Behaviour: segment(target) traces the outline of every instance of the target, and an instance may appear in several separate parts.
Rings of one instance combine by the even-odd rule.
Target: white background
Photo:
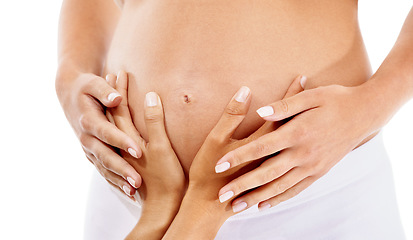
[[[54,88],[54,80],[56,68],[56,49],[57,25],[61,1],[29,0],[0,0],[0,59],[1,77],[0,103],[1,107],[0,128],[0,239],[82,239],[83,220],[90,176],[94,169],[84,156],[83,152],[59,105]],[[396,184],[396,188],[402,219],[408,239],[413,239],[413,197],[412,192],[413,172],[413,102],[411,101],[401,109],[384,130],[385,142],[392,161]],[[378,67],[392,46],[412,4],[409,0],[385,1],[365,1],[360,1],[360,22],[368,51],[374,70]]]

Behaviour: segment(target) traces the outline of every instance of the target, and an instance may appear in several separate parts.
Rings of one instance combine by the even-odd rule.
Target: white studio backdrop
[[[83,221],[91,172],[95,170],[85,157],[78,141],[65,118],[56,96],[54,86],[56,63],[57,26],[61,1],[32,1],[28,0],[12,1],[1,0],[0,5],[0,45],[1,91],[0,134],[1,138],[0,151],[1,170],[0,175],[0,239],[82,239]],[[413,101],[409,101],[384,129],[385,144],[392,161],[396,184],[396,188],[402,219],[408,239],[413,239],[413,197],[411,185],[413,181],[413,140]],[[393,1],[387,0],[364,1],[360,1],[360,22],[373,69],[377,69],[396,39],[405,17],[412,5],[412,1],[404,0]]]

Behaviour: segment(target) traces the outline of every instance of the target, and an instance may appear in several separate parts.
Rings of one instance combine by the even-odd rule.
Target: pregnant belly
[[[129,73],[129,105],[135,125],[144,138],[148,139],[143,116],[143,105],[145,94],[150,91],[155,91],[160,95],[164,108],[166,129],[172,145],[187,173],[193,158],[208,134],[217,122],[230,99],[241,86],[248,86],[252,93],[252,101],[248,114],[233,136],[238,139],[246,137],[260,127],[265,122],[254,112],[260,107],[282,98],[294,78],[299,74],[304,74],[309,77],[306,89],[328,84],[357,85],[367,80],[370,75],[370,69],[354,12],[354,1],[330,1],[314,1],[313,5],[323,3],[317,9],[317,13],[306,13],[302,11],[303,4],[298,1],[265,1],[251,5],[252,1],[211,1],[207,4],[196,1],[184,1],[185,5],[170,1],[126,1],[108,55],[104,73],[115,73],[122,68]],[[338,14],[333,8],[341,9]],[[319,29],[328,29],[328,33]]]

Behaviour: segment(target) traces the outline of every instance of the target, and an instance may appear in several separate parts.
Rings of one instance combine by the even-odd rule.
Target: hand
[[[214,169],[217,160],[229,152],[257,139],[262,136],[275,130],[278,125],[273,122],[268,121],[252,134],[248,137],[240,140],[233,139],[232,135],[243,120],[248,111],[251,99],[251,95],[250,90],[246,87],[242,87],[232,99],[225,109],[223,114],[218,122],[209,134],[195,157],[189,171],[189,186],[181,205],[178,213],[163,239],[213,239],[219,229],[226,219],[245,208],[244,204],[236,205],[232,206],[227,200],[232,199],[237,196],[228,192],[223,194],[218,198],[217,193],[224,185],[233,180],[256,168],[265,158],[259,160],[238,165],[223,173],[215,174],[216,169],[219,173],[225,168],[225,164],[218,166]],[[292,84],[287,94],[294,94],[302,89],[299,82],[301,78],[297,78]],[[220,202],[226,202],[224,205]],[[184,226],[192,226],[189,228]]]
[[[122,102],[116,108],[108,108],[107,113],[109,119],[122,131],[128,134],[133,140],[137,142],[142,150],[143,154],[138,161],[125,151],[121,151],[121,156],[136,169],[141,175],[143,180],[142,185],[138,190],[143,202],[143,207],[141,217],[138,224],[126,239],[160,239],[166,231],[176,214],[178,210],[185,191],[186,183],[185,176],[179,160],[173,150],[165,130],[163,110],[161,101],[159,97],[156,93],[152,92],[147,93],[145,101],[144,117],[149,138],[148,143],[141,137],[133,123],[130,113],[127,98],[128,75],[123,71],[120,71],[117,78],[113,75],[108,75],[109,83],[117,89],[122,94]]]
[[[118,155],[112,146],[131,152],[137,157],[141,157],[141,151],[138,145],[132,139],[109,122],[105,116],[104,111],[104,106],[109,107],[117,106],[121,102],[122,98],[116,90],[109,86],[107,82],[102,78],[93,74],[84,73],[74,76],[60,74],[56,83],[56,91],[67,118],[80,141],[87,158],[93,163],[102,176],[109,182],[121,188],[128,186],[125,188],[132,196],[135,192],[135,188],[139,187],[141,182],[140,176],[133,167]]]
[[[379,128],[372,115],[372,108],[369,104],[369,98],[361,85],[356,87],[347,87],[336,85],[332,85],[304,91],[293,96],[285,98],[270,105],[256,110],[266,121],[279,121],[290,117],[294,117],[276,130],[252,142],[226,154],[217,164],[227,164],[230,169],[246,163],[253,162],[263,157],[273,155],[256,169],[230,182],[220,190],[219,195],[231,190],[236,195],[251,190],[246,194],[241,196],[232,202],[233,206],[244,202],[249,208],[258,202],[261,210],[274,206],[295,196],[325,174],[348,153],[357,146],[360,142]]]

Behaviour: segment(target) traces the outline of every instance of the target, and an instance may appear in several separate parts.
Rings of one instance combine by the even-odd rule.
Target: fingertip
[[[148,92],[145,97],[145,106],[149,107],[153,107],[159,105],[160,105],[160,99],[157,93],[155,92]]]
[[[245,100],[247,100],[249,96],[251,91],[250,90],[248,87],[244,86],[242,86],[235,95],[234,98],[236,101],[242,103],[247,101]]]
[[[303,75],[300,77],[300,84],[303,90],[304,88],[305,90],[305,85],[307,81],[307,77]]]
[[[266,106],[262,107],[257,110],[256,111],[260,117],[264,118],[267,117],[272,116],[275,112],[274,113],[274,108],[271,106]]]
[[[112,92],[107,95],[107,102],[105,104],[106,107],[113,107],[117,106],[121,103],[122,99],[122,96],[117,92]]]

